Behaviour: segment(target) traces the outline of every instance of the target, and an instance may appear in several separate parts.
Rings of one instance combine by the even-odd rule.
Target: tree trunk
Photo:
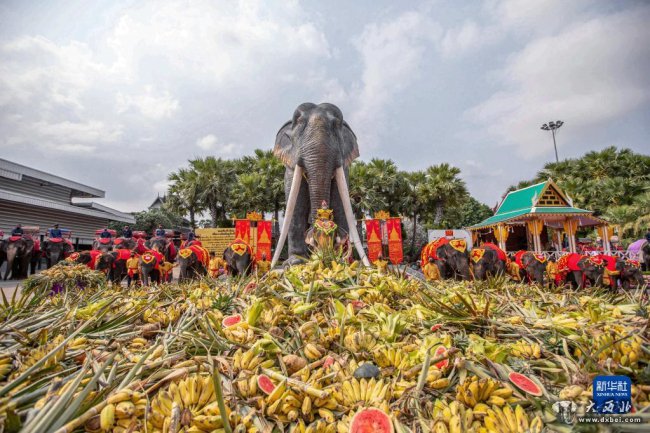
[[[190,209],[189,211],[190,221],[190,225],[193,231],[195,228],[195,213],[194,209]]]
[[[439,225],[441,223],[443,216],[444,212],[443,203],[442,201],[438,201],[436,204],[435,214],[434,219],[434,224],[436,228],[440,228]]]
[[[218,227],[218,210],[216,206],[212,206],[210,209],[210,213],[213,227]]]
[[[413,219],[413,228],[411,242],[411,246],[410,248],[412,257],[417,257],[417,255],[415,252],[415,244],[416,232],[417,218],[417,214],[418,213],[414,212],[412,217]]]

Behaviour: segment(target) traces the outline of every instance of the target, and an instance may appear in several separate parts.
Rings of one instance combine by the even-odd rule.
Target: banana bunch
[[[88,421],[85,426],[86,431],[90,433],[104,432],[121,433],[128,431],[141,431],[143,426],[142,419],[146,411],[147,403],[146,395],[129,389],[124,389],[108,397],[106,403],[107,403],[98,416]]]
[[[356,331],[358,332],[353,332],[345,336],[344,341],[344,346],[353,353],[366,352],[371,352],[376,347],[377,343],[376,339],[371,333],[363,331]]]
[[[220,329],[223,317],[223,315],[220,310],[213,309],[208,311],[204,313],[204,318],[213,329]]]
[[[248,326],[246,322],[241,322],[236,325],[225,328],[222,329],[224,336],[230,341],[234,343],[245,345],[251,343],[256,338],[253,330]]]
[[[416,385],[415,381],[402,380],[398,381],[395,381],[392,388],[392,393],[394,398],[400,398],[407,391],[413,389]]]
[[[357,298],[361,300],[367,304],[371,305],[376,304],[389,304],[389,300],[384,293],[377,289],[373,288],[367,289],[359,289],[352,294]]]
[[[403,349],[390,346],[385,346],[374,352],[374,358],[377,365],[382,368],[391,367],[401,370],[414,366],[411,357]]]
[[[544,424],[540,416],[535,416],[531,421],[521,405],[517,405],[514,410],[508,405],[501,407],[495,405],[487,409],[483,421],[486,431],[490,433],[541,433],[544,428]],[[480,428],[478,431],[482,431]]]
[[[456,387],[456,399],[471,408],[475,408],[477,404],[484,403],[500,407],[505,405],[512,396],[513,392],[511,388],[503,386],[500,382],[490,379],[480,379],[476,376],[472,376],[471,378],[467,378],[464,382]]]
[[[432,433],[477,433],[483,424],[475,417],[472,409],[466,407],[457,401],[453,401],[449,403],[439,400],[434,403]]]
[[[321,346],[316,345],[311,343],[307,343],[304,347],[303,350],[305,354],[306,358],[312,361],[320,359],[326,354],[326,350]]]
[[[585,391],[585,388],[579,385],[570,385],[565,387],[559,392],[558,396],[560,400],[582,401],[582,400],[586,401],[592,397],[592,392]]]
[[[514,343],[510,347],[510,351],[512,355],[519,358],[528,359],[539,359],[541,356],[541,346],[537,343],[532,343],[522,339]]]
[[[390,383],[381,379],[377,380],[373,378],[369,380],[365,379],[360,379],[352,378],[343,382],[340,391],[337,395],[340,404],[348,408],[359,406],[374,406],[382,408],[392,397],[392,391]]]
[[[317,322],[313,320],[304,323],[298,328],[302,341],[312,341],[316,339],[320,335],[320,330],[319,326]]]
[[[157,308],[150,308],[146,309],[143,313],[143,320],[148,323],[160,323],[164,328],[171,323],[175,323],[179,319],[181,314],[181,310],[179,306],[175,304],[173,304],[165,308],[155,307]]]
[[[2,353],[0,356],[0,381],[4,379],[13,369],[13,360],[10,354],[6,353]]]
[[[280,326],[289,323],[292,319],[286,308],[283,304],[278,303],[274,303],[272,307],[264,309],[260,315],[259,320],[260,325],[265,327]]]
[[[274,360],[267,360],[260,354],[258,354],[253,350],[242,351],[242,349],[238,349],[234,354],[232,364],[234,374],[236,375],[243,371],[251,372],[255,371],[258,367],[269,368],[274,365]]]
[[[91,318],[96,317],[98,311],[110,303],[107,299],[102,299],[98,301],[88,304],[84,307],[76,309],[73,313],[75,318],[83,320],[87,320]]]
[[[443,377],[443,372],[434,367],[428,369],[426,381],[429,388],[437,390],[445,388],[449,386],[450,382],[449,377]]]
[[[65,340],[64,335],[58,335],[48,343],[38,347],[29,351],[27,355],[22,361],[19,368],[10,376],[10,380],[18,376],[40,360],[57,346]],[[52,367],[61,368],[60,362],[65,358],[66,348],[65,346],[60,349],[41,366],[41,369],[47,369]]]
[[[187,432],[209,432],[223,427],[223,419],[216,402],[212,377],[208,375],[192,374],[177,383],[172,381],[167,390],[160,391],[152,400],[147,420],[147,431],[154,433],[168,432],[172,427],[179,432],[179,425],[171,425],[180,421],[180,425],[185,428]],[[226,416],[230,417],[229,409]]]

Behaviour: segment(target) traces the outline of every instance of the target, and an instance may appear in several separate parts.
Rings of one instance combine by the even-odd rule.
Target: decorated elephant
[[[622,262],[622,269],[621,267],[619,278],[621,282],[623,289],[629,289],[632,285],[636,285],[637,288],[642,287],[645,283],[646,285],[643,275],[640,264],[638,261],[618,259],[618,262]]]
[[[95,250],[101,251],[102,253],[109,252],[113,247],[113,239],[111,238],[97,238],[93,241],[92,245],[92,249]]]
[[[177,253],[176,248],[172,241],[172,240],[166,238],[166,237],[159,236],[157,237],[153,237],[145,242],[145,247],[150,250],[156,250],[160,252],[164,255],[165,260],[169,262],[174,262],[176,258]]]
[[[557,281],[561,283],[568,283],[577,288],[583,288],[588,281],[592,286],[603,284],[603,280],[605,265],[602,259],[592,256],[586,256],[576,253],[572,253],[562,256],[557,262]]]
[[[483,280],[490,276],[498,276],[504,274],[506,269],[506,254],[498,246],[494,248],[485,244],[480,247],[472,249],[470,253],[470,260],[474,278],[479,280]]]
[[[6,260],[6,251],[5,249],[7,240],[0,238],[0,269]],[[4,235],[2,231],[0,231],[0,237]]]
[[[51,238],[43,242],[42,249],[47,261],[47,266],[48,268],[55,265],[60,261],[65,259],[73,250],[73,246],[71,242],[65,239],[61,238]]]
[[[421,263],[427,264],[432,257],[440,272],[441,278],[453,278],[465,280],[470,280],[471,278],[469,263],[469,254],[467,250],[467,242],[463,239],[453,239],[441,238],[431,242],[424,247],[421,254]]]
[[[12,236],[5,241],[3,249],[6,256],[7,266],[5,271],[4,280],[7,280],[11,273],[12,278],[27,278],[34,248],[34,241],[31,236],[25,235],[22,236]]]
[[[253,270],[254,264],[254,255],[251,247],[247,243],[240,239],[236,239],[224,251],[223,257],[226,263],[226,268],[227,272],[230,276],[247,275]]]
[[[127,273],[126,261],[130,258],[131,251],[124,249],[100,254],[95,260],[95,270],[105,273],[108,279],[114,283],[112,284],[120,284],[126,275]]]
[[[206,275],[209,262],[209,252],[201,246],[197,245],[192,245],[188,247],[180,249],[177,256],[179,267],[179,283],[189,279],[199,278]]]
[[[301,262],[309,254],[306,238],[307,229],[313,224],[321,204],[324,200],[333,211],[333,220],[340,230],[349,234],[361,259],[366,266],[370,265],[361,244],[351,206],[347,181],[349,164],[360,155],[356,138],[348,124],[344,121],[341,110],[334,105],[327,103],[317,105],[312,103],[302,103],[295,111],[292,118],[281,127],[276,137],[274,153],[285,165],[285,191],[287,202],[284,220],[277,246],[272,262],[273,267],[277,262],[287,236],[289,258],[285,264],[289,265]]]
[[[510,265],[511,269],[509,273],[519,275],[514,275],[515,279],[521,281],[526,281],[539,284],[544,285],[546,281],[548,260],[543,254],[539,254],[529,251],[522,250],[515,253],[511,264]]]
[[[155,250],[147,250],[140,256],[139,261],[141,272],[140,278],[144,286],[148,286],[150,280],[155,283],[159,283],[161,274],[160,269],[160,265],[166,260],[163,254]]]

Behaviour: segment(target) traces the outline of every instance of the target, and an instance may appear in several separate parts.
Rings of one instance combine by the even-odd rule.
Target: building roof
[[[115,221],[117,221],[134,224],[135,222],[135,216],[123,213],[95,203],[89,203],[77,205],[69,204],[60,202],[4,190],[0,190],[0,200],[5,200],[13,202],[52,209],[78,214],[97,217]]]
[[[22,176],[27,176],[41,180],[49,183],[58,185],[72,189],[72,196],[76,197],[97,198],[104,198],[106,193],[102,190],[51,174],[25,166],[0,158],[0,176],[19,181],[22,180]]]
[[[157,198],[155,199],[149,207],[149,209],[150,209],[157,206],[158,204],[158,207],[162,206],[165,202],[166,201],[166,197],[164,194],[162,197],[158,194]]]
[[[515,222],[533,218],[552,219],[556,220],[568,216],[580,216],[580,225],[598,225],[606,221],[592,216],[592,211],[577,208],[573,207],[571,199],[554,183],[552,179],[548,179],[547,181],[509,192],[498,207],[494,215],[477,224],[473,225],[468,229],[477,229],[489,227],[502,223]]]

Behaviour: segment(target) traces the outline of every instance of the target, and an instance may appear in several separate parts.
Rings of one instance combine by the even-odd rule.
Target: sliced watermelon
[[[389,416],[381,410],[376,408],[366,408],[359,411],[353,418],[350,424],[349,433],[393,433],[393,425]]]
[[[442,328],[442,324],[436,324],[431,326],[431,331],[435,332],[436,331]]]
[[[262,374],[258,376],[257,382],[258,386],[265,394],[269,395],[274,391],[275,387],[275,386],[271,380],[267,375]]]
[[[447,350],[445,346],[439,346],[435,351],[433,357],[434,358],[436,358],[440,356],[446,354]],[[445,368],[449,365],[449,359],[447,358],[434,364],[436,368],[440,369],[441,370]]]
[[[333,365],[335,361],[333,357],[331,356],[327,356],[323,364],[323,368],[327,369]]]
[[[516,387],[525,392],[531,395],[536,396],[541,396],[543,393],[543,391],[538,384],[537,384],[531,379],[524,375],[520,373],[515,372],[511,372],[508,376],[508,378]]]
[[[234,314],[236,315],[232,315],[224,317],[222,321],[222,327],[227,328],[235,325],[239,323],[243,320],[242,316],[239,314]]]

